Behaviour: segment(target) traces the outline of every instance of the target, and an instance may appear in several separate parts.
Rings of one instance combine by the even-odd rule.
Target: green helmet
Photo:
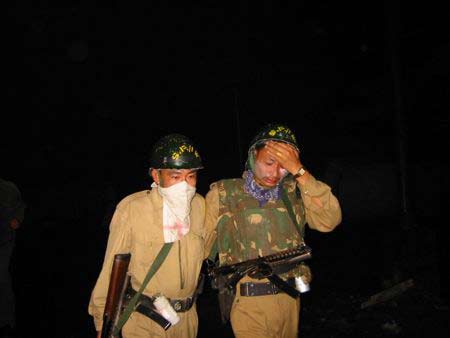
[[[200,156],[192,141],[184,135],[178,134],[169,134],[159,139],[153,148],[150,160],[150,166],[154,169],[199,169],[203,168]]]
[[[257,134],[252,141],[249,148],[248,153],[248,157],[246,163],[246,169],[254,171],[255,155],[253,150],[259,145],[261,145],[270,140],[284,142],[293,146],[298,150],[299,150],[296,138],[293,132],[290,128],[285,125],[277,123],[271,123],[262,128]]]
[[[299,149],[296,138],[293,132],[290,128],[285,125],[276,123],[272,123],[267,125],[259,131],[252,141],[250,146],[249,151],[258,145],[264,143],[269,140],[271,140],[288,143],[298,149]]]

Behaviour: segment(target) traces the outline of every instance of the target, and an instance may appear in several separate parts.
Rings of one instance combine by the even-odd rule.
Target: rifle
[[[295,248],[286,250],[270,255],[264,256],[238,263],[216,267],[211,265],[208,266],[208,274],[211,279],[213,288],[218,289],[218,298],[222,323],[226,323],[229,321],[231,308],[236,294],[236,283],[247,274],[251,277],[260,279],[267,278],[280,289],[295,298],[299,296],[298,291],[294,289],[277,275],[289,271],[305,260],[311,258],[311,248],[303,244]]]
[[[128,266],[131,258],[131,254],[115,254],[110,279],[106,302],[103,317],[103,322],[101,338],[114,338],[113,331],[116,325],[122,310],[122,306],[124,295],[128,285],[130,277],[127,274]]]
[[[224,276],[226,280],[222,281],[222,285],[217,285],[219,288],[224,286],[230,289],[234,289],[239,280],[246,275],[259,279],[270,277],[289,271],[303,261],[311,258],[311,248],[304,244],[297,247],[282,251],[277,253],[248,260],[243,262],[211,268],[209,274],[212,280],[218,280],[220,276]]]

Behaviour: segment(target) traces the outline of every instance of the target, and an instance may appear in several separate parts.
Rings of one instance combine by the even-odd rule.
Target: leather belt
[[[135,310],[151,319],[161,326],[166,331],[172,324],[158,312],[156,310],[153,303],[154,303],[155,297],[149,297],[143,294],[140,294],[138,305]],[[198,295],[203,291],[204,279],[205,281],[204,274],[200,274],[196,290],[192,296],[185,299],[168,299],[171,305],[176,312],[185,312],[189,310],[195,303]],[[129,283],[126,291],[125,296],[124,304],[132,299],[137,292],[131,287],[131,283]]]
[[[280,293],[285,293],[271,282],[262,283],[246,282],[240,284],[240,296],[253,296],[274,295]],[[295,288],[295,278],[291,278],[286,280],[286,281],[291,287]]]
[[[176,312],[185,312],[189,310],[195,302],[196,301],[195,297],[189,297],[185,299],[168,299],[169,302],[173,308]],[[141,294],[139,301],[140,304],[145,307],[152,309],[154,309],[153,303],[155,299],[155,297],[149,297],[143,294]],[[129,293],[130,300],[137,292],[134,289],[130,288]]]

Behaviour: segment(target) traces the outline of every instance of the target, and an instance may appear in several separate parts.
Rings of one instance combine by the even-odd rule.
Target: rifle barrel
[[[292,264],[298,262],[311,258],[311,248],[306,245],[302,245],[302,246],[278,252],[270,255],[264,256],[238,263],[227,265],[217,267],[212,269],[212,275],[222,274],[223,275],[233,273],[240,269],[244,266],[253,265],[258,263],[258,261],[262,261],[274,266],[288,263]]]

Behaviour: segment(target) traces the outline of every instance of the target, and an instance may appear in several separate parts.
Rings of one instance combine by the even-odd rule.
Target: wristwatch
[[[306,172],[306,170],[302,167],[300,167],[298,171],[292,176],[296,179],[301,176],[303,176]]]

